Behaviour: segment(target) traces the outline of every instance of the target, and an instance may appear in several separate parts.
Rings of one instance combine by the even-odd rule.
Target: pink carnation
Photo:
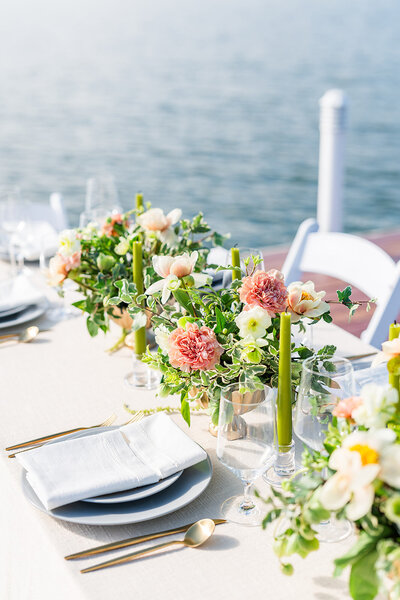
[[[353,396],[339,401],[332,413],[334,417],[335,416],[341,418],[351,419],[353,411],[360,406],[363,402],[362,397]]]
[[[186,328],[180,327],[173,331],[169,338],[169,346],[168,353],[171,365],[185,372],[197,370],[213,370],[218,362],[223,351],[217,340],[214,332],[206,326],[199,327],[196,323],[187,323]]]
[[[240,299],[251,308],[259,306],[268,311],[270,315],[282,312],[286,309],[288,292],[284,284],[284,277],[282,273],[276,269],[272,269],[267,272],[261,271],[257,271],[251,276],[244,278],[240,292]]]
[[[122,213],[114,213],[109,217],[107,218],[102,227],[102,234],[110,237],[117,236],[118,234],[114,227],[115,224],[121,225],[128,226],[128,220],[124,219]]]

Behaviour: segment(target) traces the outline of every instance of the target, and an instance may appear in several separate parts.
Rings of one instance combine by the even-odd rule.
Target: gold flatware
[[[353,361],[368,357],[375,356],[376,355],[378,351],[374,351],[376,352],[372,352],[364,354],[356,355],[348,357],[348,360]]]
[[[71,560],[88,557],[107,552],[131,546],[144,542],[160,538],[179,533],[184,533],[196,523],[190,523],[179,527],[156,533],[130,538],[115,542],[99,546],[83,551],[66,556],[65,557],[66,560]],[[212,519],[215,525],[226,523],[226,519]]]
[[[112,425],[116,418],[118,417],[114,414],[101,423],[90,427],[82,427],[69,430],[62,432],[57,433],[24,442],[8,447],[4,450],[10,451],[25,447],[39,444],[40,442],[44,442],[63,436],[73,433],[85,430],[97,428],[102,427],[106,427]],[[9,455],[9,458],[13,457],[13,455]]]
[[[18,454],[32,450],[40,447],[46,444],[52,440],[47,440],[40,443],[37,443],[26,448],[24,448],[12,454],[8,455],[8,458],[14,458]],[[133,417],[121,426],[127,425],[136,422],[140,421],[144,417],[144,413],[142,411],[138,411]],[[85,428],[86,429],[93,429],[97,427],[102,427],[100,426],[106,427],[112,425],[116,417],[113,415],[114,418],[110,417],[111,421],[107,423],[108,420],[105,421],[103,425],[97,425],[93,427]],[[57,437],[63,437],[59,435],[53,439],[57,439]],[[80,431],[79,429],[75,431]],[[74,433],[73,432],[68,433]],[[65,435],[67,434],[62,434]]]
[[[215,522],[211,519],[203,519],[196,522],[188,528],[182,540],[175,540],[156,545],[109,561],[104,562],[82,570],[81,573],[85,573],[132,561],[164,548],[175,545],[183,545],[187,547],[195,548],[205,543],[212,535],[215,529]]]
[[[39,332],[39,328],[36,326],[32,326],[25,329],[19,333],[8,334],[0,336],[0,342],[6,341],[13,340],[19,343],[28,343],[34,340],[37,336]]]

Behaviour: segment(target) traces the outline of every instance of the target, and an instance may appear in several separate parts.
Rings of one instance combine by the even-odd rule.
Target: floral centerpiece
[[[357,536],[357,541],[345,555],[335,560],[335,575],[339,575],[345,567],[350,567],[349,591],[354,600],[373,600],[380,591],[393,600],[400,599],[400,417],[398,409],[398,391],[391,386],[381,387],[371,383],[363,387],[359,397],[353,397],[340,401],[332,412],[333,418],[324,442],[324,452],[303,450],[301,477],[296,477],[285,483],[283,494],[271,488],[271,496],[266,500],[269,510],[264,520],[264,527],[274,521],[281,520],[275,540],[274,549],[280,560],[283,571],[289,575],[294,571],[288,560],[290,556],[297,554],[304,558],[311,552],[319,549],[319,543],[314,526],[329,518],[332,513],[338,519],[348,519],[353,523]]]
[[[124,214],[112,213],[102,224],[92,223],[82,229],[73,229],[62,232],[58,252],[50,261],[49,270],[49,283],[61,290],[65,280],[70,279],[76,283],[83,297],[73,304],[87,314],[87,328],[91,336],[96,336],[99,330],[108,332],[110,319],[114,320],[124,328],[124,336],[132,327],[143,326],[143,317],[135,313],[129,315],[126,310],[128,303],[121,301],[117,307],[107,302],[116,292],[115,285],[123,280],[132,281],[132,246],[135,241],[141,241],[143,249],[144,275],[145,284],[148,288],[159,276],[152,263],[152,257],[177,256],[185,252],[198,252],[194,272],[200,271],[205,267],[209,250],[207,242],[219,245],[223,243],[224,237],[210,229],[201,212],[191,220],[181,219],[181,209],[175,209],[165,215],[161,208],[151,208],[146,209],[142,208]],[[132,322],[132,316],[137,318],[137,324]],[[135,213],[137,219],[131,219]]]
[[[162,372],[162,377],[159,395],[164,396],[180,394],[182,416],[190,423],[190,402],[209,400],[213,424],[217,424],[220,393],[227,384],[239,382],[242,391],[254,391],[268,385],[273,387],[277,385],[279,362],[278,358],[279,342],[280,312],[289,311],[295,323],[308,319],[312,324],[320,320],[331,321],[329,304],[324,301],[325,292],[316,292],[312,282],[297,282],[285,287],[282,273],[274,269],[265,272],[257,269],[261,259],[252,256],[253,267],[249,267],[250,259],[246,261],[247,273],[243,280],[237,279],[226,289],[216,290],[211,287],[208,275],[194,272],[200,255],[196,252],[179,256],[153,256],[153,268],[159,279],[145,289],[148,309],[152,312],[152,321],[159,349],[156,354],[148,352],[143,358],[146,363]],[[313,354],[312,349],[292,343],[292,384],[294,390],[299,382],[302,361]],[[131,299],[128,307],[132,311],[142,311],[134,286],[124,281],[117,297],[109,300],[111,304]],[[327,346],[320,351],[321,360],[328,360],[335,351],[335,346]],[[340,301],[351,305],[349,288]],[[230,269],[237,276],[238,269],[230,265]],[[168,302],[172,296],[176,303]]]

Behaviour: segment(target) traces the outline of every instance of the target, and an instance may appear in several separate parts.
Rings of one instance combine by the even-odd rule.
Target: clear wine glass
[[[344,358],[332,358],[324,362],[319,355],[314,355],[304,361],[294,416],[294,430],[297,436],[308,446],[313,450],[324,451],[323,442],[332,419],[332,413],[339,401],[354,395],[355,384],[354,379],[354,371],[350,361]],[[337,520],[332,516],[330,520],[313,527],[318,531],[318,537],[320,541],[331,542],[341,541],[350,535],[352,528],[350,523],[346,520]]]
[[[92,223],[100,227],[111,213],[116,212],[121,212],[117,187],[113,175],[105,174],[87,180],[86,190],[85,207],[84,211],[80,214],[79,227],[83,228]]]
[[[265,505],[260,503],[250,492],[251,485],[274,461],[276,456],[275,413],[275,391],[266,386],[261,390],[251,392],[241,393],[238,384],[231,384],[222,391],[220,402],[217,447],[217,456],[221,463],[233,472],[242,482],[244,486],[244,495],[233,497],[225,501],[221,508],[222,516],[229,521],[245,525],[254,526],[259,525],[265,515]]]
[[[248,274],[252,274],[256,271],[262,271],[265,269],[262,251],[258,249],[254,248],[239,248],[241,272],[243,278]],[[223,271],[223,287],[228,287],[232,281],[232,271]],[[231,254],[228,252],[226,257],[226,261],[225,265],[227,266],[232,264]],[[260,261],[256,266],[252,257],[259,257]]]
[[[0,190],[0,219],[1,239],[2,245],[8,255],[14,274],[18,271],[22,271],[24,266],[24,251],[27,241],[27,230],[29,226],[29,205],[27,201],[22,199],[19,188],[15,187],[14,188],[4,189]]]

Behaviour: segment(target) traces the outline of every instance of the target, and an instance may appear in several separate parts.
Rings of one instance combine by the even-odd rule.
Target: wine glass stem
[[[254,508],[254,503],[252,500],[250,495],[251,483],[246,482],[245,484],[242,505],[241,503],[240,509],[244,511],[246,511],[250,510]]]

